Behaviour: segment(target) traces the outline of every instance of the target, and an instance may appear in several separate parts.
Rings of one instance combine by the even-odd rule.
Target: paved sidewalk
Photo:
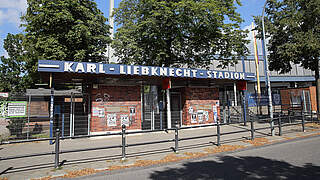
[[[283,127],[283,136],[278,136],[278,128],[276,128],[276,136],[270,136],[270,129],[260,130],[255,132],[256,141],[249,141],[250,137],[250,131],[234,134],[230,134],[221,136],[221,148],[216,147],[217,137],[212,135],[216,135],[217,131],[216,127],[197,128],[191,129],[179,130],[179,139],[204,136],[206,137],[201,138],[179,141],[179,153],[173,153],[174,141],[158,144],[135,146],[129,146],[131,144],[174,139],[175,131],[140,134],[136,134],[127,136],[127,160],[121,161],[121,148],[108,149],[61,154],[60,161],[64,161],[63,167],[54,170],[54,155],[50,155],[38,157],[34,157],[11,160],[4,160],[0,161],[0,173],[6,171],[6,172],[0,175],[0,179],[28,179],[44,177],[56,177],[66,175],[66,177],[73,177],[79,175],[84,175],[100,171],[100,170],[121,169],[127,167],[131,167],[149,165],[159,163],[164,163],[189,158],[193,158],[215,153],[271,143],[307,136],[320,135],[320,127],[306,128],[306,132],[302,132],[301,125]],[[9,156],[39,153],[54,152],[54,145],[51,145],[47,142],[34,142],[21,144],[3,145],[0,146],[0,157],[4,158]],[[91,148],[115,145],[121,145],[121,136],[112,136],[110,137],[78,139],[65,140],[61,141],[60,150],[64,151],[87,148]],[[247,126],[239,125],[226,125],[221,127],[221,133],[246,130],[250,130],[250,122]],[[269,127],[269,123],[255,123],[255,128]]]

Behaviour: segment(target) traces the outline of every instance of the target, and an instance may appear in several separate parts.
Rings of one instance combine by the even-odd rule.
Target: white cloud
[[[27,0],[1,0],[0,3],[0,8],[16,9],[22,11],[26,10],[27,6]]]
[[[18,27],[21,23],[20,16],[26,12],[27,6],[27,1],[25,0],[0,0],[0,25],[7,23],[13,24]]]

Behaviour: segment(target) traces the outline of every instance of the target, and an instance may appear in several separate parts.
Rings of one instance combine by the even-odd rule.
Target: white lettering
[[[239,73],[235,73],[234,76],[235,79],[239,79]]]
[[[131,66],[127,66],[127,74],[130,75],[131,73]]]
[[[158,76],[157,69],[159,68],[155,67],[151,67],[151,75],[156,76]]]
[[[234,73],[233,72],[229,74],[231,74],[231,79],[234,79],[234,75],[233,77]]]
[[[81,69],[81,72],[85,72],[84,67],[82,63],[78,63],[76,67],[75,72],[79,72]]]
[[[217,78],[217,71],[212,71],[212,72],[214,76],[214,78]]]
[[[222,79],[223,77],[223,72],[219,72],[218,78]]]
[[[91,72],[95,73],[96,71],[96,65],[94,64],[87,64],[87,72]]]
[[[73,64],[73,62],[70,63],[66,62],[64,64],[64,71],[69,72],[73,72],[72,68],[71,67]]]
[[[144,75],[148,75],[149,73],[149,68],[147,67],[143,67],[145,66],[141,67],[141,74]]]
[[[208,78],[212,78],[212,76],[211,71],[207,71],[207,76]]]
[[[180,77],[181,75],[182,77],[182,70],[180,69],[176,69],[176,75]]]
[[[192,76],[195,77],[196,77],[197,73],[197,70],[191,70],[192,72]]]
[[[182,76],[186,77],[190,77],[190,70],[186,69],[184,69],[183,73],[184,75]]]
[[[104,65],[103,64],[99,64],[99,73],[105,73],[104,69]]]
[[[124,66],[122,65],[120,65],[120,74],[126,74],[126,72],[124,70]]]
[[[169,68],[169,76],[174,76],[174,69],[173,68]]]
[[[139,75],[139,66],[133,66],[133,74],[138,75]]]
[[[245,79],[245,74],[244,73],[240,73],[240,79]]]
[[[230,76],[229,72],[225,72],[224,75],[225,77],[224,78],[226,79],[230,77]]]
[[[160,70],[160,76],[167,76],[167,68],[161,67]]]

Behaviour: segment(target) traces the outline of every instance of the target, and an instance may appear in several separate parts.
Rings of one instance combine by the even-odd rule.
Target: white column
[[[171,113],[170,98],[170,93],[169,89],[166,90],[167,100],[167,127],[168,129],[171,128]]]

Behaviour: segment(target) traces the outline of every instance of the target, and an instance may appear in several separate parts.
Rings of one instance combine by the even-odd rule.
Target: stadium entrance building
[[[238,85],[238,90],[246,90],[246,81],[254,81],[256,76],[252,73],[196,69],[143,66],[114,64],[108,64],[84,62],[73,62],[61,61],[39,60],[38,65],[38,70],[41,74],[42,81],[50,84],[51,89],[50,117],[59,121],[57,124],[61,124],[61,118],[64,117],[62,109],[59,113],[53,111],[62,108],[55,108],[58,104],[54,95],[60,84],[67,86],[73,84],[79,85],[80,93],[71,95],[69,98],[64,97],[64,102],[75,103],[78,108],[74,108],[70,111],[69,130],[70,135],[75,133],[79,124],[85,124],[86,128],[88,134],[97,134],[121,130],[121,125],[126,125],[127,129],[131,130],[158,129],[164,129],[179,126],[189,126],[203,124],[211,124],[221,120],[221,115],[220,111],[221,107],[222,99],[225,95],[224,90],[228,86]],[[77,118],[76,114],[81,114],[86,115],[85,121],[83,118]],[[59,117],[53,117],[58,113]]]

